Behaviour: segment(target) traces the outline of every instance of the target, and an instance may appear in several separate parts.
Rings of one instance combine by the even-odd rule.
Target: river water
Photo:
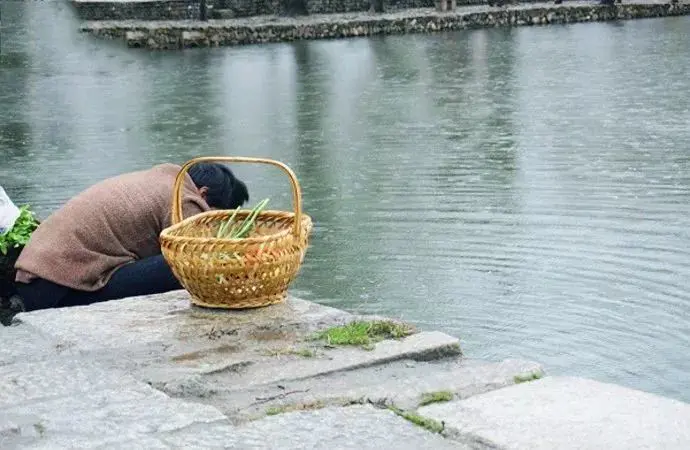
[[[2,53],[0,79],[0,182],[19,203],[30,202],[43,216],[85,187],[105,177],[166,161],[181,162],[198,155],[268,156],[289,163],[301,180],[307,213],[316,221],[312,245],[294,292],[308,299],[358,312],[383,314],[410,320],[425,329],[439,329],[460,337],[467,356],[494,360],[517,357],[538,360],[550,373],[586,376],[690,401],[690,35],[690,18],[524,28],[157,53],[134,50],[79,34],[71,10],[61,2],[2,2]],[[249,182],[253,201],[271,196],[273,207],[290,208],[289,184],[277,169],[237,165],[235,171]]]

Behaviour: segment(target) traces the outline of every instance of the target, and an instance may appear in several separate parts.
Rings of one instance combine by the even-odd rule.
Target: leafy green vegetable
[[[27,244],[33,232],[37,228],[39,224],[34,214],[30,209],[28,205],[20,206],[20,214],[13,227],[13,228],[1,235],[0,236],[0,252],[6,256],[10,248],[16,248]]]
[[[236,223],[235,218],[240,209],[239,207],[234,211],[231,217],[221,223],[216,236],[217,238],[238,239],[247,237],[254,227],[254,223],[259,213],[265,208],[269,201],[268,197],[262,201],[254,207],[254,208],[241,223]]]

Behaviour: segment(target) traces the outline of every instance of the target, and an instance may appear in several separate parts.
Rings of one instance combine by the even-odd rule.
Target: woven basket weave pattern
[[[195,162],[213,160],[249,162],[260,162],[277,165],[289,174],[292,182],[295,212],[273,211],[263,211],[256,217],[255,228],[250,237],[243,239],[220,239],[215,237],[221,222],[229,217],[233,211],[211,211],[180,221],[181,211],[180,186],[176,185],[173,207],[173,225],[162,232],[161,237],[162,252],[177,279],[191,295],[193,304],[206,307],[235,309],[260,307],[284,301],[287,295],[287,288],[297,275],[303,261],[308,244],[308,237],[312,229],[312,222],[310,217],[301,213],[301,198],[296,178],[286,165],[269,160],[250,158],[223,157],[219,158],[199,158],[186,164],[178,177],[179,181],[186,169]],[[250,211],[240,211],[235,218],[242,221]]]

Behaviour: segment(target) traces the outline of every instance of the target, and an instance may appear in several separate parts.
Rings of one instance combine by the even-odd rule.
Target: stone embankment
[[[547,377],[538,363],[516,360],[492,362],[465,359],[456,338],[436,331],[419,331],[406,324],[378,317],[364,317],[294,298],[283,304],[250,311],[213,311],[192,307],[185,292],[128,299],[87,306],[19,314],[13,326],[0,328],[0,449],[134,448],[343,449],[465,449],[472,448],[515,449],[531,448],[690,449],[690,408],[688,404],[617,386],[576,378]]]
[[[82,31],[102,38],[126,40],[127,46],[161,50],[200,47],[230,46],[315,39],[346,38],[363,36],[435,32],[492,27],[504,27],[637,19],[685,15],[690,14],[690,3],[663,3],[652,0],[606,6],[591,2],[574,1],[558,5],[551,3],[529,3],[496,8],[483,5],[458,7],[455,11],[442,13],[431,9],[412,9],[380,14],[354,13],[313,15],[299,18],[272,16],[263,16],[202,22],[189,20],[173,21],[90,21],[81,26]]]

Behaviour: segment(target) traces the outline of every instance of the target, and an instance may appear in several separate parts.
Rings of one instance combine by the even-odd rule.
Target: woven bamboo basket
[[[163,255],[176,277],[191,296],[193,304],[210,308],[239,309],[260,307],[282,302],[287,296],[287,288],[296,276],[304,259],[312,226],[312,219],[302,212],[302,203],[300,187],[294,172],[285,164],[270,159],[242,157],[201,157],[189,161],[182,168],[175,181],[172,208],[172,225],[161,232],[160,239]],[[220,210],[205,212],[183,220],[182,211],[182,189],[187,171],[193,164],[210,161],[227,162],[262,163],[278,167],[286,173],[291,181],[294,212],[265,210],[256,217],[254,230],[249,237],[241,239],[220,239],[215,236],[221,223],[234,212],[229,210]],[[249,213],[249,209],[238,212],[236,219],[243,220]]]

